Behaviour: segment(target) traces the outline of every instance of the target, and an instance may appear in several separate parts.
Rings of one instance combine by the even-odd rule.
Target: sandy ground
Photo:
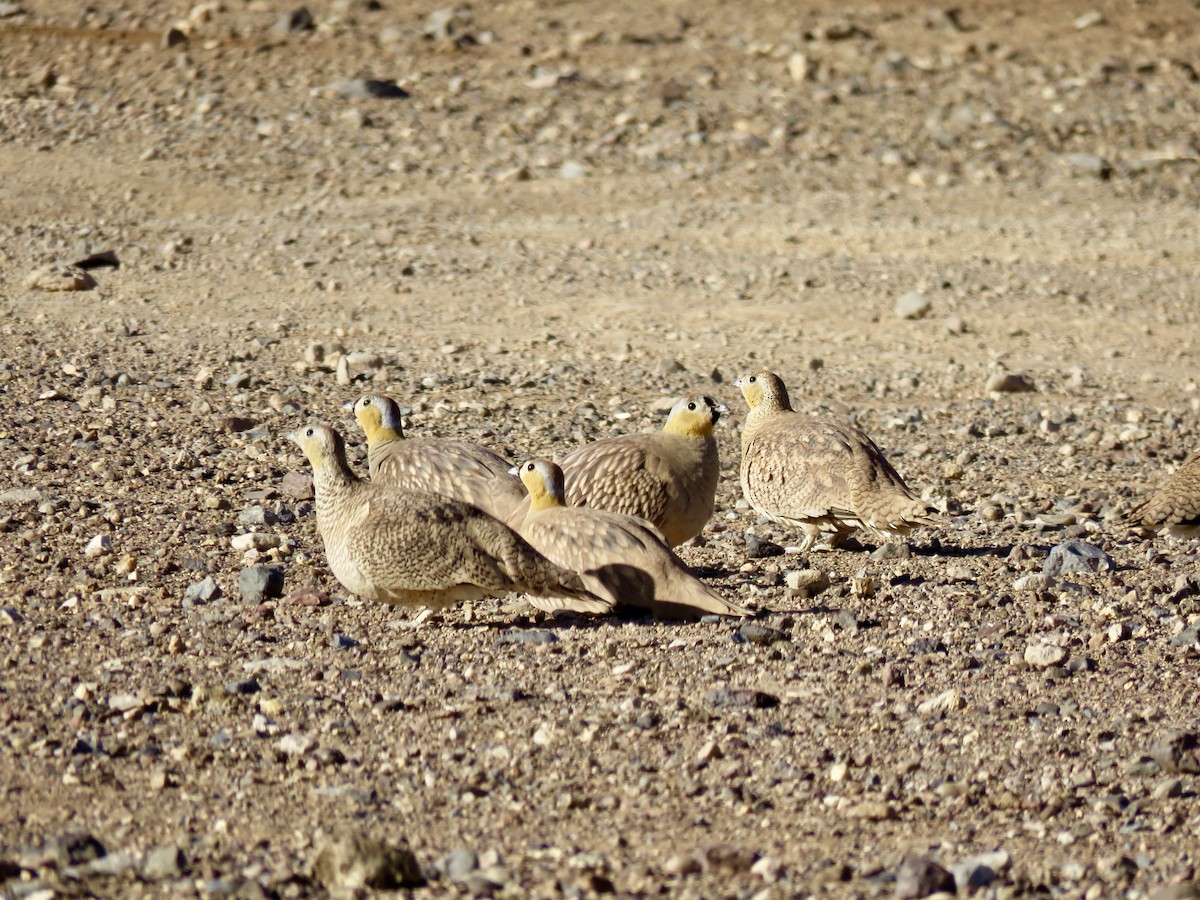
[[[7,896],[304,896],[355,889],[316,859],[333,835],[359,834],[412,850],[428,884],[419,895],[925,896],[938,886],[905,857],[936,861],[986,897],[1197,897],[1197,545],[1134,534],[1118,518],[1196,450],[1200,138],[1200,13],[1189,3],[979,3],[955,13],[921,4],[509,3],[449,9],[386,0],[312,4],[310,29],[275,27],[289,7],[273,2],[56,4],[0,3],[0,877]],[[713,521],[683,556],[706,581],[778,633],[747,640],[738,623],[549,618],[512,596],[427,619],[346,596],[327,571],[310,503],[283,479],[307,466],[283,435],[308,418],[340,427],[360,468],[362,443],[343,405],[367,389],[396,396],[411,431],[483,442],[517,461],[614,434],[659,428],[675,397],[708,392],[732,409],[717,427],[724,468]],[[790,548],[799,537],[761,520],[741,499],[737,473],[743,402],[730,381],[759,367],[781,374],[799,411],[857,421],[940,516],[901,545],[751,558],[746,534]],[[1109,567],[1095,574],[1042,575],[1050,549],[1071,538],[1102,548]],[[121,265],[90,268],[93,290],[52,293],[57,266],[108,251]],[[284,584],[261,599],[238,590],[244,568],[278,565]],[[788,590],[789,572],[822,570],[832,585],[814,598]],[[248,531],[273,535],[275,550],[240,552],[231,542]],[[920,319],[897,316],[896,300],[915,291],[929,302]],[[1026,375],[1031,392],[989,392],[990,379]]]

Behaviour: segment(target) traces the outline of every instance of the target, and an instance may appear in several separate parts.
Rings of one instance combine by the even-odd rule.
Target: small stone
[[[1117,643],[1128,639],[1132,633],[1130,626],[1124,622],[1120,622],[1110,625],[1107,631],[1107,635],[1109,643]]]
[[[1170,778],[1159,783],[1152,792],[1152,798],[1156,800],[1161,800],[1178,797],[1182,794],[1183,788],[1183,783],[1181,779],[1177,778]]]
[[[328,889],[356,889],[392,890],[423,885],[425,880],[415,856],[407,846],[397,847],[371,838],[347,826],[339,826],[320,848],[315,856],[312,867],[313,877]]]
[[[159,846],[147,851],[142,860],[141,869],[142,876],[150,881],[181,877],[187,866],[186,857],[181,849],[173,844]]]
[[[1015,393],[1036,392],[1036,386],[1032,378],[1023,374],[1011,373],[996,373],[987,380],[986,391],[990,393]]]
[[[206,576],[202,581],[192,583],[185,591],[184,600],[187,604],[206,603],[218,598],[222,595],[221,589],[212,576]]]
[[[726,876],[732,876],[749,870],[759,855],[751,850],[724,844],[718,844],[701,849],[696,855],[703,871]]]
[[[1105,24],[1106,22],[1105,16],[1098,10],[1091,10],[1080,15],[1073,20],[1074,27],[1078,30],[1083,30],[1092,27]]]
[[[967,703],[958,691],[950,689],[919,704],[917,708],[918,714],[940,718],[964,708]]]
[[[1200,646],[1200,629],[1196,626],[1191,626],[1172,637],[1170,642],[1172,646],[1187,647],[1195,647]]]
[[[275,35],[283,35],[307,31],[315,28],[315,23],[309,10],[305,7],[299,7],[280,16],[269,30]]]
[[[470,15],[468,10],[447,7],[434,10],[427,16],[422,28],[422,33],[425,38],[436,41],[446,41],[452,39],[470,25]]]
[[[235,551],[242,552],[252,550],[263,552],[280,547],[283,543],[283,539],[278,535],[256,532],[251,532],[234,536],[231,540],[231,546]]]
[[[178,26],[172,25],[163,30],[159,45],[162,50],[168,50],[186,46],[188,42],[188,33]]]
[[[109,708],[119,712],[126,712],[144,707],[145,703],[140,697],[135,694],[128,693],[111,695],[108,700],[108,704]]]
[[[789,635],[777,629],[755,623],[750,622],[741,626],[737,633],[749,643],[765,646],[778,642],[791,640]]]
[[[705,699],[708,704],[715,708],[773,708],[778,706],[780,702],[778,697],[761,691],[718,688],[707,692]]]
[[[445,872],[446,876],[453,881],[463,881],[466,877],[479,869],[479,856],[471,849],[460,849],[449,854],[444,858],[442,868]]]
[[[293,732],[282,737],[275,743],[279,750],[288,756],[299,757],[306,755],[317,746],[317,740],[310,735],[297,732]]]
[[[894,303],[894,313],[898,318],[906,320],[915,320],[923,318],[931,311],[932,303],[927,296],[918,292],[909,292],[898,297]]]
[[[1011,864],[1011,856],[1005,849],[981,854],[964,859],[948,867],[959,889],[971,891],[990,886],[998,877],[1006,872]]]
[[[895,896],[899,900],[914,900],[931,896],[936,893],[955,893],[957,889],[956,880],[949,871],[937,863],[925,857],[908,856],[902,862],[896,873]]]
[[[1052,548],[1042,568],[1042,574],[1052,578],[1072,574],[1083,574],[1088,575],[1111,570],[1113,566],[1110,557],[1101,549],[1093,545],[1077,539],[1071,539]]]
[[[225,380],[225,386],[233,390],[244,390],[251,387],[252,379],[249,373],[239,372],[231,375]]]
[[[28,869],[37,869],[49,866],[61,870],[84,865],[108,855],[108,851],[102,843],[90,833],[80,831],[68,833],[44,844],[36,849],[22,854],[21,863],[22,867]]]
[[[94,289],[97,285],[95,278],[87,271],[76,266],[60,265],[47,265],[34,270],[27,278],[25,284],[28,289],[54,292],[85,291]]]
[[[588,175],[588,171],[585,166],[575,161],[566,161],[561,166],[559,172],[559,177],[566,180],[573,180],[583,178]]]
[[[395,80],[385,79],[355,78],[334,84],[334,90],[340,97],[347,98],[405,99],[411,96],[409,92],[396,84]]]
[[[746,548],[746,555],[748,559],[759,559],[775,557],[784,554],[784,548],[774,542],[760,538],[751,532],[746,532],[745,536]]]
[[[1030,666],[1034,668],[1044,669],[1064,664],[1068,657],[1068,651],[1062,647],[1042,642],[1028,645],[1025,649],[1023,657],[1025,662]]]
[[[906,542],[886,542],[874,550],[870,555],[870,559],[877,561],[882,561],[894,559],[909,558],[912,554],[912,550],[911,545]]]
[[[108,535],[101,534],[93,537],[85,547],[84,554],[87,558],[95,558],[113,553],[113,545],[111,539]]]
[[[248,604],[260,604],[265,597],[277,597],[281,595],[284,584],[284,573],[282,568],[273,566],[250,566],[242,570],[239,575],[239,591],[243,601]]]
[[[297,500],[311,500],[315,497],[312,475],[298,472],[289,472],[282,479],[280,483],[280,489],[289,496]]]
[[[232,696],[250,696],[259,693],[262,689],[260,684],[255,678],[247,678],[230,682],[225,685],[226,693]]]
[[[1096,177],[1102,180],[1108,180],[1113,173],[1112,164],[1107,160],[1095,154],[1081,153],[1071,153],[1062,157],[1064,164],[1070,169],[1075,172]]]
[[[788,57],[787,64],[788,73],[794,82],[803,82],[807,80],[810,73],[810,69],[808,57],[804,54],[798,52],[794,52]]]
[[[329,598],[325,592],[313,586],[304,586],[295,588],[283,597],[282,601],[285,605],[303,607],[320,607],[328,604]]]
[[[0,624],[15,625],[22,623],[24,619],[23,615],[14,607],[9,605],[0,607]]]
[[[800,598],[807,598],[816,596],[826,590],[830,584],[828,576],[824,571],[815,569],[792,570],[785,574],[785,584],[793,596]]]
[[[336,650],[345,650],[352,649],[360,645],[359,641],[343,634],[335,634],[331,641],[332,648]]]
[[[496,643],[511,643],[541,645],[556,643],[559,639],[554,633],[543,629],[514,629],[497,635]]]
[[[1150,750],[1151,757],[1165,773],[1184,773],[1193,774],[1200,773],[1200,737],[1194,732],[1179,732],[1163,738],[1155,743]]]
[[[255,420],[246,417],[236,416],[225,416],[217,419],[217,430],[222,433],[243,433],[249,431],[255,427],[257,423]]]
[[[40,501],[43,496],[40,491],[34,488],[15,488],[0,493],[0,505],[31,503]]]

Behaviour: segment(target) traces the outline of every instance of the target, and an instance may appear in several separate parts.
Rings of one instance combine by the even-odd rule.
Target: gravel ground
[[[7,896],[345,896],[425,882],[416,895],[923,897],[943,888],[990,897],[1197,897],[1200,569],[1197,543],[1133,534],[1118,517],[1199,447],[1197,215],[1200,192],[1200,12],[1186,2],[982,3],[960,11],[892,2],[867,4],[521,2],[453,8],[391,0],[315,2],[306,17],[274,0],[188,4],[0,2],[0,890]],[[309,417],[339,426],[361,471],[366,456],[345,404],[367,389],[396,396],[412,433],[467,437],[521,460],[613,434],[658,428],[677,396],[703,390],[731,407],[717,428],[724,468],[713,521],[681,554],[708,584],[759,613],[751,623],[545,617],[514,596],[421,618],[347,597],[326,570],[300,456],[283,435]],[[757,519],[736,484],[743,403],[731,380],[759,367],[781,374],[799,411],[858,421],[940,517],[905,543],[791,553],[799,537]],[[1091,547],[1090,563],[1052,549],[1073,540]]]

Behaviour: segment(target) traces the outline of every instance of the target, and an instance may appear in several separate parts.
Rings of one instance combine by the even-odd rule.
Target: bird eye
[[[697,407],[695,402],[690,402],[688,405],[688,409],[694,411]]]
[[[751,375],[748,379],[750,383],[755,383],[757,380],[757,376],[756,376]]]
[[[535,470],[535,468],[536,468],[534,463],[531,462],[526,464],[526,470],[531,472]]]
[[[315,433],[314,429],[310,427],[310,428],[306,429],[305,436],[308,437],[314,437]]]

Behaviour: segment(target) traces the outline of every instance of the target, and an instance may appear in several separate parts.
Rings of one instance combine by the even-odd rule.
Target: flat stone
[[[556,643],[559,639],[557,635],[544,629],[514,629],[497,635],[496,642],[501,643],[533,644],[535,645]]]
[[[0,493],[0,505],[17,504],[37,502],[41,501],[43,497],[42,493],[36,488],[15,488]]]
[[[1076,539],[1070,539],[1052,548],[1042,568],[1042,574],[1052,578],[1074,574],[1082,574],[1089,575],[1110,570],[1113,566],[1110,558],[1103,550],[1089,543]]]
[[[283,539],[277,535],[257,532],[251,532],[234,536],[231,540],[231,546],[236,551],[243,552],[252,550],[263,552],[280,547],[283,543]]]
[[[218,598],[223,594],[220,587],[212,576],[206,576],[205,578],[188,586],[184,594],[184,601],[191,604],[206,603]]]
[[[790,641],[790,636],[784,632],[777,629],[751,622],[741,626],[737,632],[747,642],[758,645],[767,646],[777,642]]]
[[[295,757],[304,756],[317,746],[317,740],[310,735],[296,732],[285,735],[276,742],[276,746],[286,755]]]
[[[948,867],[959,889],[966,891],[972,891],[989,886],[1000,876],[1007,872],[1011,864],[1011,856],[1006,850],[998,850],[993,852],[980,854],[964,859]]]
[[[989,378],[986,384],[986,391],[990,393],[1013,393],[1036,392],[1036,386],[1033,380],[1027,375],[1015,373],[997,373]]]
[[[399,847],[373,839],[347,826],[339,826],[317,851],[312,866],[313,877],[328,889],[356,890],[366,888],[377,890],[392,890],[423,885],[425,880],[415,856],[407,846]]]
[[[289,496],[297,500],[310,500],[314,498],[313,480],[311,475],[299,472],[289,472],[282,479],[280,483],[280,489]]]
[[[932,303],[927,296],[918,292],[909,292],[898,297],[894,302],[894,312],[897,317],[907,320],[914,320],[924,318],[932,309]]]
[[[1025,649],[1023,657],[1026,663],[1034,668],[1044,669],[1061,665],[1067,660],[1069,654],[1065,648],[1047,643],[1029,644]]]
[[[243,569],[239,575],[239,590],[243,602],[250,604],[256,604],[261,603],[265,597],[277,597],[281,595],[284,584],[284,573],[282,568],[274,566],[252,566]]]
[[[815,569],[802,569],[785,572],[785,583],[789,591],[799,598],[807,598],[815,596],[828,589],[830,584],[828,576],[824,571]]]
[[[62,265],[47,265],[34,270],[26,279],[25,285],[28,289],[53,292],[85,291],[94,289],[97,285],[97,281],[89,272],[76,266]]]

